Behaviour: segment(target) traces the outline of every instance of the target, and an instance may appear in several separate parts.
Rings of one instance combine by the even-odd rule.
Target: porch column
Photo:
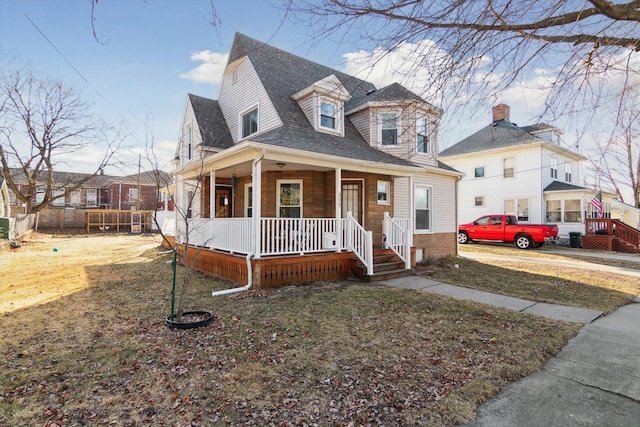
[[[343,232],[342,234],[341,207],[341,169],[336,167],[335,174],[335,208],[336,230],[336,243],[337,245],[336,252],[341,252],[341,248],[343,244],[342,240]]]
[[[414,226],[414,217],[415,213],[414,202],[414,180],[413,176],[409,176],[409,226],[408,224],[409,230],[407,230],[408,234],[409,247],[413,247],[413,235],[415,227]]]
[[[252,226],[255,243],[254,250],[254,258],[261,258],[260,222],[262,213],[261,206],[261,165],[263,153],[261,157],[254,161],[252,171]]]
[[[209,177],[210,184],[209,195],[210,202],[209,211],[209,216],[211,219],[215,218],[215,171],[211,171]]]
[[[184,221],[186,221],[187,210],[183,204],[184,194],[184,180],[179,174],[176,178],[176,197],[174,201],[174,208],[176,225],[176,236],[175,234],[176,243],[183,243],[182,236]]]

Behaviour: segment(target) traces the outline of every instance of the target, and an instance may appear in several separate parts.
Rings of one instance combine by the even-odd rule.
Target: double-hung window
[[[253,134],[258,132],[258,108],[256,107],[241,115],[241,138],[245,138]]]
[[[414,192],[415,228],[417,232],[422,232],[431,231],[432,212],[431,211],[431,188],[427,187],[415,187]]]
[[[427,121],[427,117],[418,117],[416,121],[416,151],[419,153],[423,153],[430,154],[430,146],[428,136]]]
[[[572,179],[572,167],[571,162],[565,162],[565,182],[566,182],[570,183]]]
[[[192,129],[191,125],[188,125],[186,131],[186,156],[187,160],[192,160],[193,142],[192,137],[193,137],[192,133]]]
[[[550,177],[556,179],[557,179],[558,171],[558,161],[556,157],[551,157],[550,160]]]
[[[283,218],[302,218],[302,180],[277,180],[278,194],[277,203],[278,213],[278,217]]]
[[[320,105],[320,127],[332,130],[337,130],[337,109],[335,104],[321,100]]]
[[[503,177],[506,178],[513,178],[515,175],[515,159],[512,157],[508,158],[503,159]]]
[[[377,181],[377,203],[386,205],[390,204],[390,181]]]
[[[381,121],[381,145],[398,145],[398,113],[384,113],[380,115]]]

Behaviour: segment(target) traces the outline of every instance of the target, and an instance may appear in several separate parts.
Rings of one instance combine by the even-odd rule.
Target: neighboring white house
[[[353,253],[371,269],[373,248],[391,247],[398,250],[408,266],[411,255],[397,248],[410,245],[418,258],[456,254],[456,187],[461,174],[437,160],[437,127],[442,111],[398,84],[378,89],[370,83],[294,55],[237,33],[221,81],[218,101],[189,94],[184,109],[181,135],[176,153],[176,207],[189,212],[191,224],[190,242],[214,250],[260,259],[270,257],[314,254],[316,264],[320,254]],[[180,242],[184,227],[178,220],[176,239]]]
[[[458,209],[458,221],[463,224],[485,214],[500,213],[517,215],[519,221],[526,223],[553,223],[558,225],[560,237],[567,238],[569,232],[585,232],[585,218],[597,218],[597,213],[591,201],[599,191],[580,186],[580,166],[585,157],[562,144],[560,140],[561,131],[547,124],[539,124],[528,126],[519,126],[511,122],[509,105],[501,104],[493,107],[493,122],[479,131],[439,153],[439,159],[466,175],[459,184]],[[639,210],[614,200],[612,194],[602,192],[603,217],[622,220],[633,227],[637,227]]]

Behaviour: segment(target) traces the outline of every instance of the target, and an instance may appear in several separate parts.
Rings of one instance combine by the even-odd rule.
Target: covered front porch
[[[367,275],[374,275],[375,250],[387,250],[396,256],[404,269],[411,269],[412,219],[408,208],[400,218],[393,216],[393,192],[396,181],[400,178],[408,189],[411,181],[410,170],[400,171],[373,164],[343,165],[330,159],[310,159],[307,152],[304,157],[290,153],[254,149],[237,153],[235,160],[226,156],[214,162],[215,155],[203,159],[200,164],[182,172],[177,178],[177,203],[189,218],[176,223],[176,242],[181,245],[206,250],[198,252],[198,258],[209,259],[206,269],[196,259],[196,269],[240,283],[246,280],[236,271],[231,275],[225,265],[238,265],[237,270],[249,259],[255,273],[267,266],[308,266],[288,284],[338,279],[350,276],[355,261]],[[257,283],[257,287],[275,284]]]

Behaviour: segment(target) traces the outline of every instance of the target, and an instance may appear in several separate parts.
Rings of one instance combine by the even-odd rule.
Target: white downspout
[[[252,278],[252,267],[250,258],[254,255],[253,251],[246,255],[246,260],[248,275],[248,282],[245,286],[212,292],[213,297],[243,292],[248,291],[252,286],[253,281]],[[252,173],[252,177],[254,188],[253,192],[254,202],[260,199],[259,194],[256,194],[256,190],[255,186],[257,186],[260,191],[260,180],[255,180],[256,170],[260,171],[261,169],[256,167],[265,155],[265,150],[262,150],[261,156],[253,161]],[[261,211],[259,201],[257,204],[258,210],[256,211],[256,203],[252,203],[253,207],[253,215],[254,223],[259,224],[259,218],[256,214],[260,215]]]
[[[249,253],[246,257],[247,268],[248,272],[248,282],[246,286],[236,288],[232,288],[219,291],[212,292],[213,297],[231,294],[242,292],[249,290],[252,286],[252,270],[250,258],[253,256],[253,253]]]

